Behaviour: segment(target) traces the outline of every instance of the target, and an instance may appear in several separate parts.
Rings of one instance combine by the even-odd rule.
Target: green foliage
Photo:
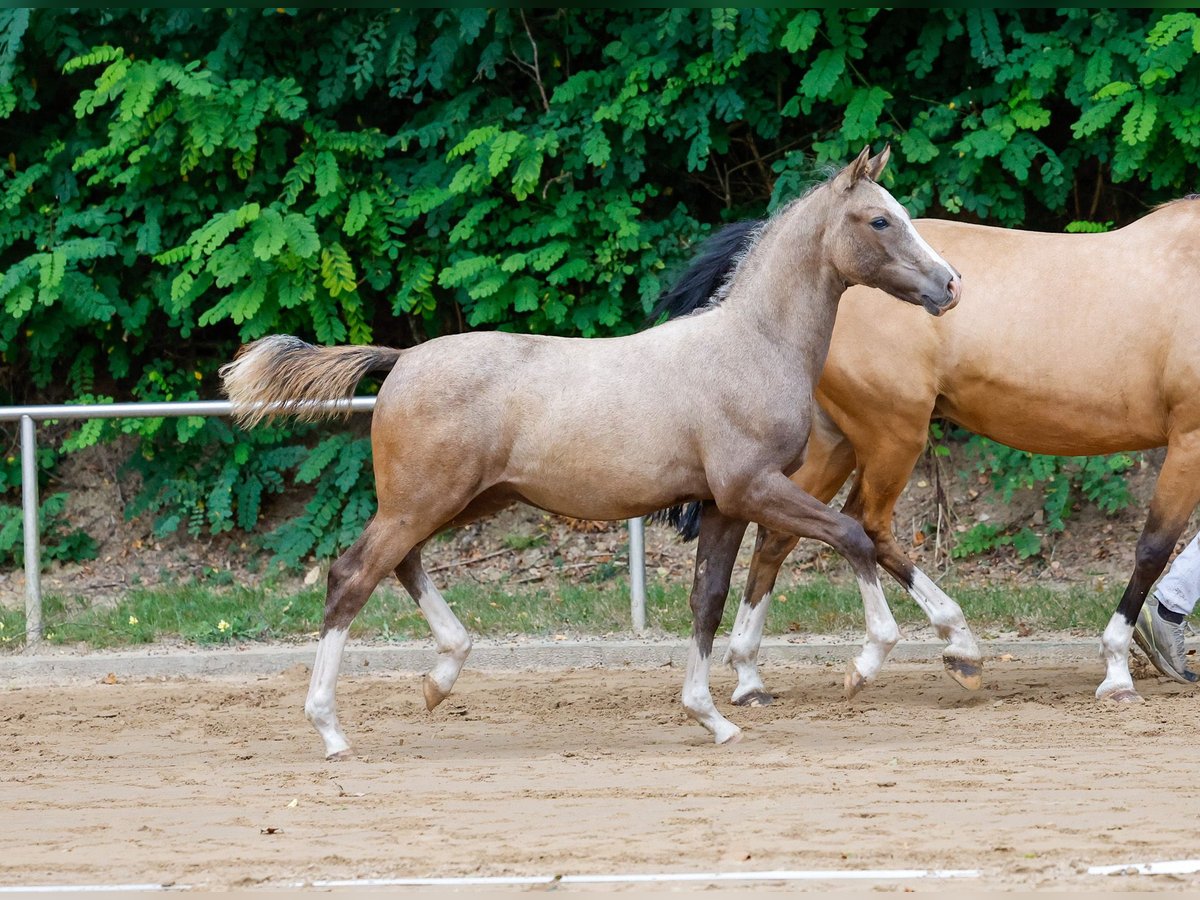
[[[67,498],[66,493],[56,493],[42,501],[38,510],[42,531],[40,557],[42,566],[51,561],[74,562],[85,561],[96,558],[97,542],[83,530],[73,527],[64,514]],[[22,527],[22,509],[18,506],[0,506],[0,565],[16,568],[24,565],[24,547]]]
[[[326,557],[349,546],[360,534],[375,510],[374,486],[369,439],[343,434],[336,434],[321,441],[306,457],[296,473],[296,482],[313,485],[313,495],[300,516],[284,523],[265,537],[264,544],[286,565],[294,567],[307,556]]]
[[[686,256],[712,224],[786,203],[821,167],[849,159],[866,143],[892,142],[896,159],[886,182],[913,212],[1059,230],[1069,221],[1126,223],[1151,203],[1186,192],[1200,156],[1198,29],[1194,12],[1133,9],[557,9],[40,8],[0,10],[0,113],[10,136],[0,167],[0,393],[13,402],[63,398],[186,399],[215,393],[215,371],[243,342],[274,331],[321,341],[405,343],[468,327],[586,335],[619,334],[638,328],[660,289],[663,269]],[[218,530],[251,525],[258,509],[232,455],[242,445],[290,446],[285,438],[229,437],[218,422],[84,424],[67,445],[75,449],[123,432],[142,439],[139,463],[159,525]],[[304,514],[307,531],[337,520],[339,538],[307,542],[291,532],[270,539],[290,560],[343,547],[341,522],[364,518],[369,468],[354,450],[360,476],[335,511],[328,496]],[[175,455],[165,444],[174,430],[189,450]]]
[[[970,436],[966,444],[968,453],[974,458],[976,472],[987,476],[993,489],[1005,503],[1010,502],[1018,490],[1033,490],[1041,493],[1045,533],[1054,533],[1063,531],[1076,503],[1085,499],[1109,515],[1129,506],[1133,499],[1123,475],[1137,462],[1132,455],[1123,453],[1106,456],[1078,457],[1047,456],[1013,449],[978,436]],[[1041,554],[1043,538],[1028,527],[1014,529],[983,521],[957,537],[952,555],[961,558],[1003,546],[1012,546],[1022,559]]]

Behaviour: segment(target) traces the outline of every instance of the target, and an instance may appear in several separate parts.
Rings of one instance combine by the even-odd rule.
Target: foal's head
[[[833,257],[833,262],[847,284],[861,284],[878,288],[906,302],[923,306],[931,315],[940,315],[957,304],[961,289],[961,276],[918,234],[905,210],[877,181],[890,156],[890,147],[871,158],[865,147],[856,160],[836,175],[828,185],[833,197],[826,244]]]

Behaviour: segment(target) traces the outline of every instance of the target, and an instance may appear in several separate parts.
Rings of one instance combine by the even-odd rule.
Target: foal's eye
[[[889,226],[889,221],[885,218],[881,217],[875,219],[870,222],[871,227],[878,231],[881,231]]]

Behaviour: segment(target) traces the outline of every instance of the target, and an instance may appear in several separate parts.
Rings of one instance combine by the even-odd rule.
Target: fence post
[[[639,517],[628,520],[629,540],[629,555],[632,625],[635,632],[640,633],[645,630],[646,624],[645,550],[644,545],[644,518]]]
[[[32,417],[24,415],[20,418],[20,436],[22,475],[22,490],[26,617],[25,636],[25,647],[30,650],[42,640],[42,614],[40,572],[40,531],[39,527],[38,468],[36,453],[35,424]]]

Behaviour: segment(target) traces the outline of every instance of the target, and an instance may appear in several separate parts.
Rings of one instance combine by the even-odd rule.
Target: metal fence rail
[[[189,402],[148,402],[78,405],[53,405],[0,407],[0,422],[18,422],[20,435],[26,616],[25,642],[27,649],[42,641],[43,629],[40,566],[40,535],[36,451],[36,421],[111,418],[161,418],[195,416],[229,416],[234,408],[230,401],[193,401]],[[645,628],[645,598],[644,519],[628,519],[632,626],[639,632]],[[324,408],[368,413],[374,409],[376,397],[356,397],[350,400],[313,404]]]

